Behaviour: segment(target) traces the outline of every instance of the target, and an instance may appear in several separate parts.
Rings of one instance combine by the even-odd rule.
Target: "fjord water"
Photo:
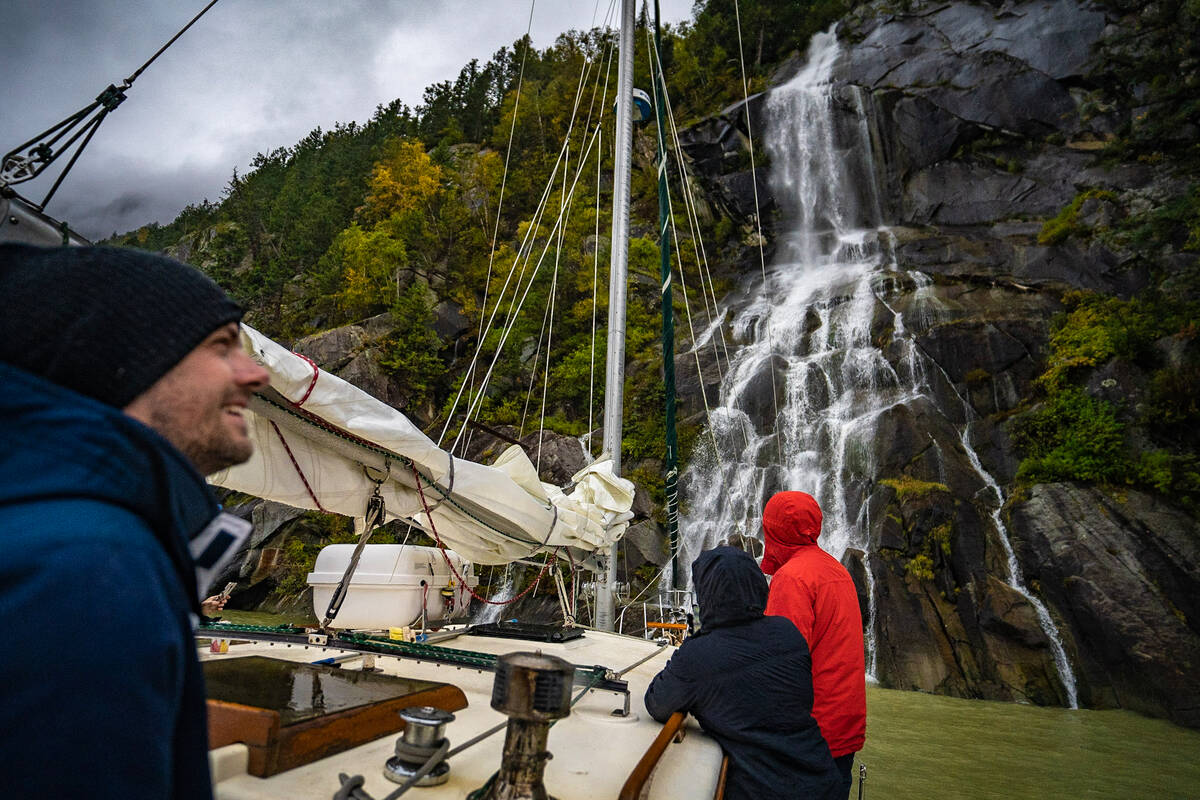
[[[1045,798],[1147,800],[1193,800],[1200,796],[1200,733],[1130,712],[1050,708],[988,701],[968,700],[868,687],[868,724],[866,744],[857,759],[868,766],[865,796],[871,800],[1041,800]],[[850,796],[857,798],[857,782]]]

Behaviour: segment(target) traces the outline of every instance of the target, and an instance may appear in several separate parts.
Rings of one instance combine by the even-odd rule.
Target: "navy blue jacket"
[[[200,611],[187,539],[204,528],[219,510],[207,485],[182,454],[152,430],[114,409],[0,362],[0,614],[6,634],[0,664],[0,796],[108,799],[211,798],[203,680],[192,634],[191,615]]]
[[[768,591],[764,575],[749,554],[728,546],[702,552],[693,565],[693,577],[703,622],[702,631],[686,639],[644,695],[646,708],[656,720],[665,721],[674,711],[683,710],[695,716],[704,730],[718,741],[730,760],[725,797],[729,800],[764,800],[769,797],[826,800],[846,797],[831,754],[812,715],[811,661],[807,643],[787,618],[763,616]]]

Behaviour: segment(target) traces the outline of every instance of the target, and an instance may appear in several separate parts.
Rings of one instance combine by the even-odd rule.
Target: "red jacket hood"
[[[774,494],[766,504],[763,514],[764,555],[761,567],[763,572],[770,575],[790,559],[800,547],[815,545],[820,534],[822,525],[822,515],[819,505],[811,495],[798,491],[787,491]]]

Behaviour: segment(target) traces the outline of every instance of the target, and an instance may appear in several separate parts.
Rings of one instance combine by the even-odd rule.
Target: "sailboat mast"
[[[632,136],[632,106],[634,51],[634,0],[622,0],[619,46],[619,64],[616,108],[616,125],[610,269],[603,450],[613,458],[614,473],[620,475],[626,323],[628,236],[630,203]],[[596,592],[596,626],[602,630],[613,630],[615,626],[616,544],[608,552],[606,572],[598,576]]]

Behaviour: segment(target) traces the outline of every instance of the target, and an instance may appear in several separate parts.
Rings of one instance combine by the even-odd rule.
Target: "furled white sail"
[[[211,483],[296,507],[328,511],[358,518],[364,517],[368,499],[376,490],[384,500],[387,519],[405,518],[468,559],[481,564],[497,564],[566,547],[590,553],[615,543],[623,534],[632,515],[633,483],[614,474],[611,460],[598,461],[577,473],[570,493],[540,481],[533,465],[520,447],[509,447],[491,467],[452,457],[421,432],[403,414],[247,326],[242,326],[242,346],[271,373],[271,388],[255,397],[246,418],[255,447],[254,456],[246,463],[210,476]]]

